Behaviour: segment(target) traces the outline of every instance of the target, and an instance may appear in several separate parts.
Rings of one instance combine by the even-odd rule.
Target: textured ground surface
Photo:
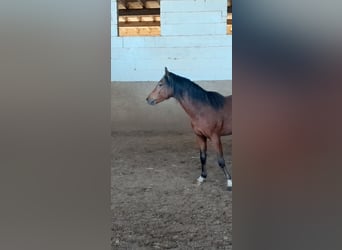
[[[200,175],[200,164],[198,151],[193,134],[179,134],[136,132],[132,133],[112,133],[112,211],[113,215],[112,242],[112,249],[232,249],[232,193],[226,190],[226,182],[222,171],[217,165],[215,156],[209,141],[207,166],[208,170],[208,180],[203,184],[199,186],[193,181]],[[231,137],[223,137],[224,154],[228,167],[230,168],[229,160],[231,159]]]

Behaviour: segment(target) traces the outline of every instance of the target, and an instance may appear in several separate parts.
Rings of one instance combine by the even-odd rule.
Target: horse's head
[[[167,68],[165,66],[165,73],[163,77],[158,83],[156,86],[148,96],[146,99],[146,100],[150,105],[154,105],[168,99],[173,96],[173,91],[169,83],[170,78],[170,74]]]

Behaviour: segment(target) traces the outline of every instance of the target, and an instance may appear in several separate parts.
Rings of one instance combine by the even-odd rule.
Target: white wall
[[[111,29],[112,33],[111,50],[111,77],[112,81],[155,81],[162,77],[164,73],[164,66],[168,67],[170,71],[194,80],[232,80],[232,36],[226,34],[227,0],[161,0],[161,36],[155,37],[117,37],[117,21],[116,0],[112,0],[112,18]]]

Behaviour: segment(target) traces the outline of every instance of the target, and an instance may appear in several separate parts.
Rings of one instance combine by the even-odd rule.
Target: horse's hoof
[[[227,180],[227,185],[228,191],[232,191],[232,180],[228,179],[230,180]]]
[[[203,183],[206,179],[207,178],[204,178],[201,176],[197,178],[197,184],[199,185]]]

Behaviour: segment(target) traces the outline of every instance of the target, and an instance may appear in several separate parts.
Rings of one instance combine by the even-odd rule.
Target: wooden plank
[[[142,22],[151,22],[155,21],[153,16],[142,16],[140,17]]]
[[[149,0],[145,1],[145,8],[160,8],[160,5],[158,1],[147,1]]]
[[[118,21],[119,19],[119,23],[126,22],[127,22],[127,18],[125,17],[119,17]]]
[[[227,33],[228,35],[232,35],[232,25],[227,25]]]
[[[126,17],[126,22],[139,22],[140,20],[141,19],[137,16],[128,16],[130,17]],[[121,26],[121,23],[120,24]]]
[[[119,27],[119,36],[159,36],[160,34],[160,27],[158,26],[154,26],[156,27]]]
[[[143,9],[144,7],[143,3],[142,2],[138,0],[139,1],[131,1],[127,2],[127,5],[128,9]]]
[[[119,0],[118,3],[118,8],[119,10],[124,9],[126,9],[126,6],[125,1],[121,0]]]
[[[144,7],[145,8],[159,8],[160,6],[160,1],[158,0],[118,0],[123,2],[126,6],[130,5],[132,6],[136,5],[140,5]]]

